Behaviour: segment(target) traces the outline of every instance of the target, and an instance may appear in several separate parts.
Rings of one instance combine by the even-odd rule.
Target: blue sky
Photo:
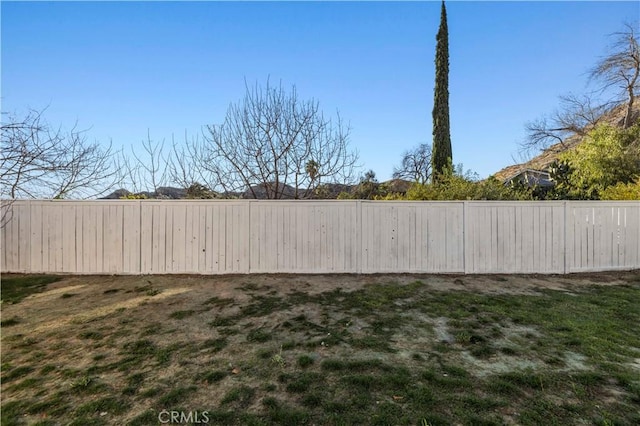
[[[359,151],[363,170],[374,169],[379,180],[388,180],[403,151],[422,143],[431,143],[435,40],[440,14],[440,2],[1,2],[1,88],[3,113],[48,107],[45,117],[57,126],[89,128],[89,138],[117,146],[139,145],[149,132],[153,140],[182,140],[184,133],[197,134],[203,125],[222,123],[227,107],[243,97],[246,83],[282,82],[285,87],[295,85],[301,99],[316,98],[327,116],[338,112],[351,126],[350,146]],[[452,2],[447,2],[450,50],[450,104],[454,163],[459,163],[485,177],[514,162],[526,122],[552,112],[558,105],[557,95],[586,92],[587,70],[606,52],[609,34],[622,29],[624,21],[638,23],[640,4],[636,2]]]

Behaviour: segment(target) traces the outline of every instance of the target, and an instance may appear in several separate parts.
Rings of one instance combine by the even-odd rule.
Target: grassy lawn
[[[160,424],[158,416],[163,410],[190,413],[192,424],[247,425],[511,425],[640,425],[640,271],[561,276],[397,276],[72,277],[2,276],[2,425],[57,425]]]

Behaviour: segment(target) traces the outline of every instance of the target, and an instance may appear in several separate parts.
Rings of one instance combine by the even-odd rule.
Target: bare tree
[[[589,77],[589,83],[601,83],[592,93],[579,96],[572,94],[560,97],[560,108],[550,116],[544,116],[525,125],[527,136],[521,147],[523,151],[545,148],[554,143],[564,144],[565,140],[574,135],[584,136],[598,124],[615,107],[623,102],[627,105],[623,125],[626,129],[634,123],[633,108],[634,102],[640,83],[640,53],[634,27],[627,23],[625,31],[611,34],[616,37],[610,49],[611,53],[600,60],[590,72]],[[615,88],[619,90],[617,97],[608,101],[602,101],[597,98],[611,88]]]
[[[118,172],[115,160],[115,154],[111,146],[103,147],[97,142],[87,142],[86,130],[79,130],[74,126],[69,132],[64,132],[60,129],[54,129],[42,118],[43,111],[30,110],[23,118],[18,118],[15,114],[7,115],[7,120],[1,124],[2,151],[0,155],[0,184],[2,195],[11,199],[22,198],[86,198],[98,196],[109,190],[118,181]]]
[[[168,159],[169,172],[170,180],[176,183],[181,187],[188,188],[195,184],[202,185],[210,190],[214,189],[230,192],[229,185],[226,185],[225,176],[219,173],[219,169],[210,163],[211,159],[208,146],[197,135],[190,138],[185,131],[184,143],[180,144],[176,143],[175,139],[172,139],[172,152]]]
[[[405,179],[423,184],[427,183],[431,176],[431,146],[428,144],[421,144],[416,147],[403,153],[402,161],[400,167],[394,167],[393,176],[394,179]]]
[[[597,103],[593,96],[589,94],[578,96],[574,94],[559,96],[561,107],[550,116],[544,116],[534,121],[527,123],[525,127],[528,136],[522,144],[523,150],[545,148],[554,143],[563,143],[569,137],[575,135],[583,136],[600,122],[604,114],[611,110],[614,102]]]
[[[631,24],[625,24],[626,30],[610,35],[615,38],[610,48],[611,53],[601,59],[591,71],[589,79],[599,81],[603,84],[599,90],[604,91],[609,88],[614,87],[618,89],[621,97],[626,103],[626,112],[623,124],[624,129],[630,127],[633,123],[633,106],[635,98],[640,87],[640,49],[635,31],[635,27]]]
[[[202,140],[195,139],[186,144],[177,157],[171,172],[186,181],[196,178],[210,188],[224,193],[248,191],[250,197],[275,199],[284,198],[308,198],[322,182],[347,182],[352,180],[358,154],[348,149],[349,128],[344,125],[339,115],[335,121],[325,118],[316,100],[300,101],[295,86],[288,93],[280,86],[272,87],[267,80],[266,88],[246,86],[246,93],[243,101],[229,106],[224,123],[205,127]]]
[[[142,141],[142,152],[137,152],[132,145],[130,157],[122,153],[120,160],[125,182],[130,186],[132,191],[137,193],[142,191],[155,192],[160,187],[166,185],[170,174],[170,160],[164,152],[165,146],[165,141],[156,141],[152,140],[148,130],[147,139]]]

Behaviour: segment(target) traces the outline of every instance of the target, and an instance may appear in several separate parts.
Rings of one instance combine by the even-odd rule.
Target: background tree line
[[[85,131],[72,130],[68,132],[54,129],[43,117],[43,111],[29,111],[23,119],[10,114],[2,125],[2,152],[0,160],[0,183],[3,198],[87,198],[99,196],[124,185],[135,193],[152,194],[167,185],[178,185],[194,197],[231,196],[247,192],[255,198],[308,198],[326,183],[352,183],[359,154],[349,148],[349,127],[338,114],[333,118],[325,117],[317,100],[300,100],[294,85],[288,92],[281,85],[273,86],[267,81],[265,86],[246,86],[246,95],[240,102],[230,104],[222,124],[204,126],[200,135],[190,138],[186,135],[182,143],[152,140],[150,134],[137,151],[132,145],[130,152],[113,150],[111,146],[104,148],[97,142],[90,142]]]
[[[559,111],[526,124],[527,138],[521,149],[530,151],[544,149],[555,143],[561,146],[573,137],[580,137],[582,142],[562,152],[549,170],[556,186],[550,189],[503,183],[493,178],[480,180],[476,174],[453,165],[448,120],[448,61],[446,11],[443,2],[440,28],[437,35],[433,146],[423,143],[403,153],[399,165],[394,168],[393,178],[411,182],[409,189],[400,192],[391,184],[378,182],[374,171],[368,171],[358,179],[358,152],[349,148],[349,125],[337,114],[333,117],[325,116],[315,99],[301,100],[294,86],[289,90],[268,81],[265,86],[245,84],[245,98],[230,105],[221,124],[203,126],[201,134],[185,137],[182,143],[153,140],[149,134],[138,150],[120,151],[88,139],[88,132],[75,126],[68,130],[53,126],[44,119],[44,111],[29,111],[23,116],[4,114],[1,128],[0,183],[3,198],[93,198],[122,187],[142,195],[155,193],[166,185],[178,185],[192,198],[236,197],[240,195],[255,198],[333,198],[342,187],[340,198],[436,200],[459,199],[640,199],[640,123],[636,99],[640,82],[640,52],[634,26],[626,25],[624,31],[614,34],[610,52],[598,61],[590,73],[590,83],[596,86],[590,94],[561,96]],[[607,122],[606,118],[622,110],[620,123]]]
[[[640,53],[635,25],[625,24],[623,31],[611,35],[612,41],[608,54],[601,58],[589,72],[589,82],[593,91],[579,95],[571,94],[560,96],[560,108],[550,116],[545,116],[526,124],[527,139],[521,145],[522,152],[530,153],[548,149],[553,143],[559,154],[548,170],[555,184],[552,188],[531,187],[516,181],[506,185],[491,177],[482,181],[472,172],[462,173],[462,164],[450,169],[451,173],[444,173],[446,164],[442,159],[425,160],[430,151],[425,144],[404,153],[400,167],[394,173],[394,177],[413,178],[415,183],[405,196],[380,192],[373,198],[441,199],[533,200],[556,199],[640,199],[640,110],[636,101],[640,84]],[[436,90],[434,106],[434,145],[439,144],[451,155],[449,134],[438,123],[436,107],[445,95],[438,93],[438,67],[448,68],[448,62],[436,57]],[[436,180],[432,175],[436,162],[441,171]],[[446,27],[446,13],[443,5],[441,30]],[[566,146],[570,141],[580,142],[571,147]],[[439,30],[438,43],[444,38]],[[437,153],[439,149],[433,149],[430,153]],[[611,120],[620,115],[619,121]],[[417,165],[420,173],[414,173]],[[438,51],[442,58],[445,54]]]

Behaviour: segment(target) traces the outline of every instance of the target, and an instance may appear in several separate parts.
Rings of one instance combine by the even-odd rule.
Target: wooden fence
[[[640,202],[467,202],[323,201],[194,200],[34,201],[3,202],[2,252],[0,256],[2,272],[96,274],[161,274],[184,273],[204,274],[257,273],[560,273],[640,268]]]

